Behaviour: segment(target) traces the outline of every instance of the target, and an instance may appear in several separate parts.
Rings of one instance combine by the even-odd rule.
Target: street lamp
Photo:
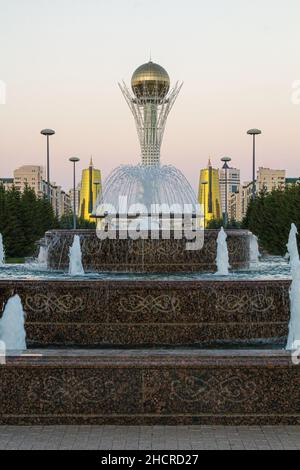
[[[231,159],[230,157],[224,157],[220,160],[225,163],[224,164],[222,168],[225,170],[225,218],[224,223],[225,227],[227,226],[228,222],[228,171],[229,167],[228,163],[232,160]]]
[[[206,227],[206,186],[208,185],[208,181],[204,181],[201,183],[203,186],[203,193],[204,209],[204,230]]]
[[[80,161],[80,159],[76,157],[72,157],[68,160],[73,163],[73,229],[76,230],[76,224],[77,220],[76,211],[76,163]]]
[[[262,132],[261,130],[257,129],[251,129],[247,131],[247,134],[253,136],[253,172],[252,185],[253,183],[252,190],[252,198],[254,201],[256,194],[256,136],[261,134]]]
[[[47,137],[47,196],[50,202],[50,167],[49,148],[49,137],[55,134],[55,131],[51,129],[43,129],[41,132],[41,134]]]

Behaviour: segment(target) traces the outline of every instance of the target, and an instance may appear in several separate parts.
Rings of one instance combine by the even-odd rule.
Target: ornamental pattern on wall
[[[121,297],[119,301],[119,311],[123,311],[129,313],[137,311],[137,312],[158,313],[174,312],[180,308],[180,300],[178,297],[166,294],[157,296],[151,295],[144,296],[134,294],[127,297]]]
[[[221,404],[227,401],[235,403],[242,403],[249,400],[255,396],[256,388],[255,382],[251,381],[245,381],[237,375],[230,376],[225,379],[213,376],[206,378],[200,375],[196,376],[188,376],[181,380],[176,380],[171,383],[171,392],[170,396],[172,400],[176,399],[185,402],[192,403],[200,401],[203,402],[212,400],[220,404]]]
[[[49,268],[67,270],[69,263],[69,250],[75,233],[80,236],[83,256],[83,265],[86,271],[103,272],[107,271],[130,272],[199,272],[203,271],[214,272],[216,268],[215,259],[216,259],[218,230],[212,230],[205,233],[204,247],[200,250],[192,251],[186,250],[186,239],[153,240],[109,239],[99,241],[95,230],[74,231],[53,231],[46,232],[46,244],[48,248],[48,260]],[[228,231],[228,246],[230,266],[234,269],[249,267],[250,251],[250,233],[239,229],[238,231]]]

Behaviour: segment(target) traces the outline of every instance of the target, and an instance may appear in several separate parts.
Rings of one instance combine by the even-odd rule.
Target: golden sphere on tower
[[[167,72],[164,68],[157,64],[150,61],[148,63],[144,64],[137,68],[132,77],[131,83],[132,89],[136,97],[139,98],[149,99],[158,98],[162,99],[166,96],[169,90],[170,86],[170,80],[169,76]]]

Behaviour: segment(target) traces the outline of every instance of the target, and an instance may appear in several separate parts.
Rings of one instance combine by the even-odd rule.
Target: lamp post
[[[80,159],[76,157],[72,157],[68,160],[73,163],[73,229],[76,230],[76,224],[77,220],[76,211],[76,163],[80,161]]]
[[[47,195],[49,202],[50,200],[50,161],[49,142],[49,137],[55,134],[55,131],[51,129],[43,129],[41,132],[41,134],[47,137]]]
[[[224,163],[222,168],[225,170],[225,212],[224,223],[225,227],[227,226],[228,222],[228,171],[229,167],[228,163],[232,160],[231,159],[230,157],[224,157],[220,160]]]
[[[203,187],[203,193],[204,209],[204,230],[206,227],[206,186],[208,185],[208,181],[204,181],[201,183]]]
[[[252,190],[252,198],[254,201],[256,194],[256,136],[261,134],[262,132],[261,130],[257,129],[251,129],[247,131],[247,134],[253,136],[253,172],[252,185],[253,183]]]

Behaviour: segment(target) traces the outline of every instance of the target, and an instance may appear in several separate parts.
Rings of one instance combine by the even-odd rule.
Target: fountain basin
[[[115,240],[107,239],[102,241],[98,238],[95,230],[52,230],[45,234],[46,245],[48,249],[48,269],[68,271],[69,265],[69,250],[75,235],[79,235],[81,240],[82,257],[83,267],[86,272],[118,272],[163,273],[190,272],[216,272],[216,263],[218,230],[206,230],[203,249],[196,251],[186,251],[186,239],[175,240],[174,237],[168,240],[143,240],[119,239]],[[245,230],[226,230],[228,236],[227,240],[230,266],[235,270],[248,268],[250,260],[250,245],[251,233]]]
[[[26,316],[26,329],[28,345],[38,347],[64,346],[81,347],[125,347],[196,346],[201,347],[234,343],[244,345],[261,342],[284,344],[288,331],[289,313],[289,293],[290,281],[279,280],[265,281],[213,281],[209,280],[189,281],[157,281],[63,280],[22,280],[0,281],[0,301],[2,305],[14,293],[20,295]]]
[[[123,351],[112,349],[95,351],[57,350],[32,350],[22,354],[11,354],[7,359],[6,366],[0,367],[0,425],[93,424],[141,425],[162,424],[174,425],[185,424],[259,425],[300,424],[300,366],[293,366],[290,354],[284,351],[245,351],[157,350]]]

